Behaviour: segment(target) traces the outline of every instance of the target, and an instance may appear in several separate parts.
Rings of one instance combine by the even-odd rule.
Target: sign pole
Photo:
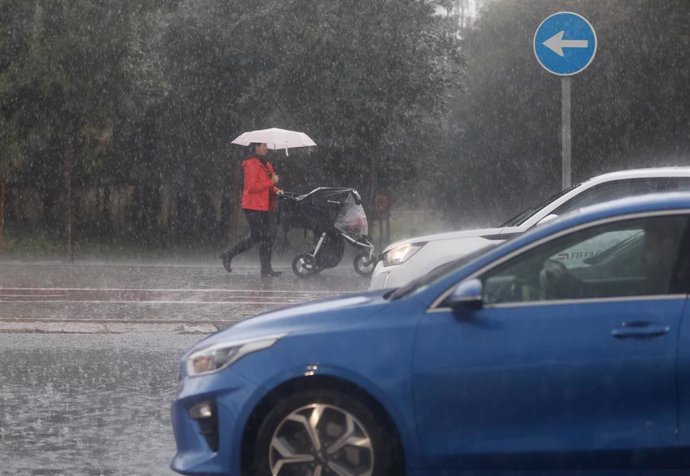
[[[561,78],[562,92],[562,135],[561,139],[562,143],[562,188],[567,190],[571,185],[571,76],[565,76]]]
[[[571,185],[571,152],[572,148],[571,139],[572,134],[571,125],[571,76],[575,75],[587,68],[594,58],[597,47],[597,39],[594,29],[587,19],[577,13],[569,12],[557,12],[544,19],[535,32],[533,43],[534,55],[543,68],[552,74],[561,76],[562,99],[561,104],[562,127],[561,132],[562,158],[562,188],[567,190]]]

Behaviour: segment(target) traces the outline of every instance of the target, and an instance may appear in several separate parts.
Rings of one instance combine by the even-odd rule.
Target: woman
[[[231,273],[231,260],[237,255],[251,248],[255,243],[259,243],[259,250],[261,269],[261,275],[265,277],[276,277],[282,273],[271,268],[272,240],[270,217],[274,208],[276,195],[283,193],[276,185],[279,179],[272,166],[266,159],[268,149],[266,143],[252,143],[249,147],[249,158],[243,161],[244,177],[242,200],[242,208],[250,228],[250,234],[220,255],[226,270]]]

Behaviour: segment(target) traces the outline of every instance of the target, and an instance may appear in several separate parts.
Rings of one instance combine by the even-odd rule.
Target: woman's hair
[[[247,151],[248,157],[254,156],[256,153],[256,147],[261,144],[257,143],[250,143]]]

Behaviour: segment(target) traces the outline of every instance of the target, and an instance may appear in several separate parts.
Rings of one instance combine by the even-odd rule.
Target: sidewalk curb
[[[0,333],[48,333],[71,334],[115,334],[138,333],[158,333],[165,332],[179,334],[209,334],[217,332],[220,328],[211,324],[163,323],[159,324],[153,323],[116,323],[70,322],[53,322],[33,321],[11,322],[0,322]]]

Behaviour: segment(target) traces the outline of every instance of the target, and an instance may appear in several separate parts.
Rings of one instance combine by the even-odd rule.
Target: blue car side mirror
[[[448,297],[446,301],[450,308],[457,311],[481,308],[483,303],[482,296],[482,283],[478,278],[467,280],[462,282],[455,287]]]

